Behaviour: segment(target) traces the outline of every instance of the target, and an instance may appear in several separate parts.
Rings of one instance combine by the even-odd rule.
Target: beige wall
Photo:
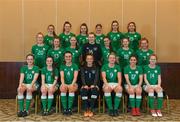
[[[143,37],[147,37],[150,42],[150,47],[155,50],[158,55],[160,62],[180,62],[180,0],[0,0],[0,61],[23,61],[26,54],[30,52],[32,44],[35,44],[35,34],[40,31],[46,34],[46,29],[49,24],[54,24],[56,28],[58,35],[62,30],[62,26],[64,21],[69,20],[72,24],[72,31],[77,34],[79,33],[79,28],[80,24],[84,22],[88,24],[90,31],[94,31],[94,28],[97,23],[101,23],[103,26],[103,30],[106,34],[110,29],[110,25],[113,20],[118,20],[120,24],[120,30],[125,32],[126,30],[127,23],[131,21],[135,21],[137,25],[137,31],[141,33]]]

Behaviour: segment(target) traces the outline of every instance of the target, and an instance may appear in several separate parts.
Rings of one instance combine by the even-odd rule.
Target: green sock
[[[134,95],[129,95],[129,99],[131,107],[131,108],[135,108],[135,100]]]
[[[46,110],[47,108],[47,96],[41,96],[41,100],[43,108],[43,110]]]
[[[61,93],[61,101],[63,108],[63,109],[67,109],[67,98],[66,93]]]
[[[68,108],[71,109],[72,109],[72,107],[74,99],[74,93],[69,93],[68,100]]]
[[[53,95],[49,95],[48,98],[48,111],[52,109],[51,108],[53,101],[54,96]]]
[[[136,96],[136,108],[140,108],[142,97],[143,96]]]
[[[150,109],[154,110],[154,96],[149,96],[148,99],[149,97],[148,102],[149,100],[149,105]]]
[[[32,95],[26,95],[26,111],[29,111],[30,103],[31,103]]]
[[[116,96],[114,98],[114,109],[117,110],[119,106],[121,101],[122,93],[116,93]]]
[[[24,110],[24,96],[22,95],[18,95],[18,98],[19,110],[22,111]]]
[[[163,102],[163,98],[162,97],[158,97],[157,100],[157,108],[158,110],[162,109]]]
[[[105,93],[105,99],[109,110],[112,110],[113,109],[112,104],[112,100],[111,93]]]

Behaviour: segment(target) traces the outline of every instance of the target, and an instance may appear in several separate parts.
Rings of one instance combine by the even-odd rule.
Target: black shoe
[[[63,111],[63,115],[67,115],[68,113],[67,109],[64,109]]]
[[[18,118],[19,117],[23,117],[23,111],[21,111],[17,113]]]
[[[46,116],[47,114],[46,110],[43,110],[42,112],[42,116]]]
[[[109,116],[114,116],[114,114],[113,110],[109,110]]]
[[[22,117],[23,116],[24,117],[28,116],[29,112],[27,111],[23,111]]]
[[[67,111],[68,115],[72,115],[72,109],[68,109]]]
[[[114,116],[119,116],[119,111],[118,110],[114,110]]]

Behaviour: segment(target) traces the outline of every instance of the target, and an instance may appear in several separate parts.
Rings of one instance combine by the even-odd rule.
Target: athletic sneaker
[[[150,111],[152,116],[155,117],[157,117],[156,111],[154,110],[152,110]]]
[[[161,110],[157,110],[157,112],[156,110],[157,116],[162,117],[162,115]]]
[[[140,110],[139,108],[135,108],[136,112],[136,115],[139,116],[141,115]]]

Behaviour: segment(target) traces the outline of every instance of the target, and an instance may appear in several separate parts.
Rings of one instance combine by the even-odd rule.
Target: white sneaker
[[[156,110],[151,110],[151,114],[153,117],[157,117],[158,116],[155,111]]]
[[[157,110],[157,116],[162,117],[162,114],[160,110]]]

